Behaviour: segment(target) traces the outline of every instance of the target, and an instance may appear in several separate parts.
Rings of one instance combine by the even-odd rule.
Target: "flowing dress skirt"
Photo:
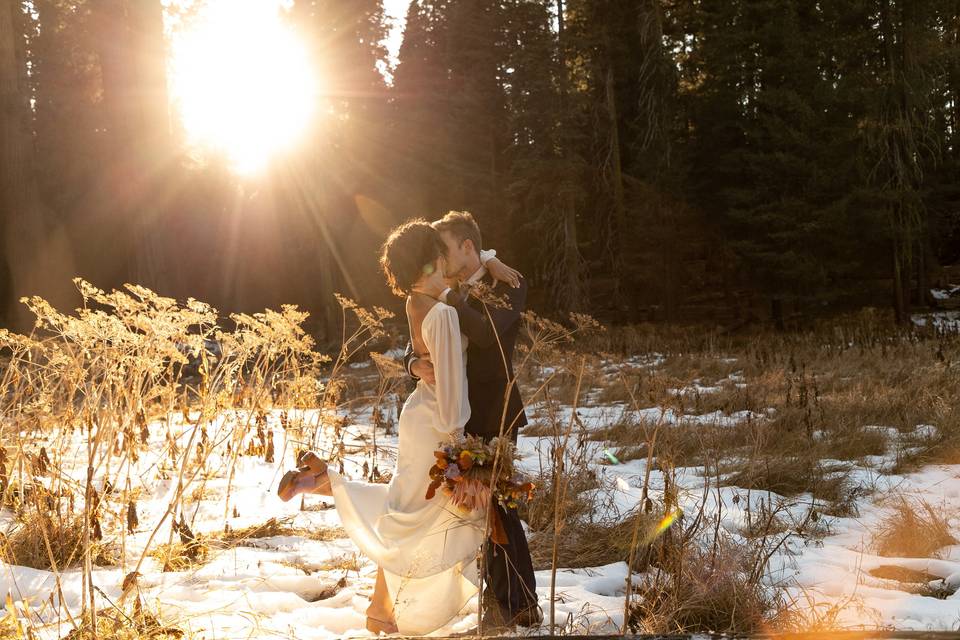
[[[434,452],[442,443],[451,442],[451,435],[435,429],[437,399],[434,387],[421,380],[406,402],[400,416],[398,457],[395,472],[388,485],[348,480],[331,469],[329,473],[335,505],[346,531],[360,550],[383,568],[399,631],[403,634],[422,635],[442,627],[458,614],[478,591],[479,581],[477,559],[483,539],[486,513],[463,514],[450,504],[448,497],[441,492],[428,501],[425,496],[430,481],[428,471],[435,461]]]

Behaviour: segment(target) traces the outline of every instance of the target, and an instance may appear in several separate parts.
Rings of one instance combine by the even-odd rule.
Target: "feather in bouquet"
[[[438,489],[450,497],[452,501],[464,514],[485,507],[490,503],[492,486],[493,496],[504,508],[516,508],[521,500],[532,500],[535,485],[521,476],[515,469],[516,451],[512,441],[495,438],[488,442],[474,435],[466,435],[456,443],[447,445],[434,452],[437,461],[429,470],[431,481],[426,494],[426,499],[433,499]],[[497,460],[496,478],[494,478],[494,460]],[[498,448],[500,455],[497,461]]]

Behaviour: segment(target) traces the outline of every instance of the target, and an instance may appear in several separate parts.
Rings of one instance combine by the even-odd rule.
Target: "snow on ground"
[[[914,324],[921,327],[925,327],[929,324],[940,331],[951,332],[956,332],[960,331],[960,311],[939,311],[931,313],[915,314],[911,317]]]
[[[608,405],[580,407],[576,407],[576,418],[573,419],[574,408],[562,407],[549,412],[540,404],[531,406],[527,411],[533,425],[542,427],[555,423],[561,425],[561,436],[571,424],[581,426],[588,431],[593,431],[621,423],[656,425],[692,425],[735,426],[748,419],[762,419],[764,415],[746,410],[727,414],[721,411],[717,411],[700,414],[683,414],[669,408],[653,407],[636,410],[626,408],[623,404],[613,403]]]
[[[930,290],[932,297],[937,300],[947,300],[953,297],[960,297],[960,285],[948,285],[948,287],[944,289],[939,289],[935,288]]]
[[[208,638],[267,637],[316,638],[367,636],[364,613],[377,571],[342,533],[322,542],[299,534],[252,539],[239,546],[212,548],[210,562],[188,571],[162,572],[158,562],[148,555],[139,569],[143,601],[166,621]],[[871,536],[885,513],[884,499],[894,494],[916,495],[952,514],[951,528],[960,535],[960,465],[936,465],[905,476],[886,474],[902,445],[895,439],[885,455],[857,462],[828,461],[856,492],[855,518],[822,518],[819,525],[822,536],[790,535],[772,559],[768,584],[782,586],[797,601],[844,607],[838,622],[845,626],[892,627],[900,629],[953,629],[960,619],[960,590],[942,600],[905,591],[904,584],[870,576],[868,571],[884,565],[924,571],[953,591],[960,585],[960,546],[944,549],[940,559],[882,558],[870,552]],[[186,515],[196,533],[210,534],[264,523],[269,518],[290,518],[289,524],[302,530],[328,530],[341,524],[330,499],[313,496],[283,504],[274,493],[282,472],[293,464],[294,443],[281,423],[281,411],[270,412],[267,427],[275,437],[277,460],[269,464],[259,456],[240,456],[231,485],[225,457],[212,456],[208,464],[203,499],[190,504]],[[99,606],[123,601],[122,580],[135,566],[176,491],[176,474],[168,462],[166,433],[169,427],[180,447],[186,446],[194,427],[177,414],[152,424],[150,447],[136,464],[112,471],[113,477],[127,478],[142,491],[137,500],[141,526],[124,540],[127,552],[121,566],[95,569],[93,581],[100,591]],[[557,571],[556,620],[568,632],[614,633],[622,626],[626,564],[618,563],[602,567]],[[705,493],[703,468],[677,469],[681,508],[689,514],[702,507],[734,537],[743,534],[750,513],[773,507],[794,524],[809,521],[811,509],[822,509],[809,494],[786,498],[770,492],[727,487]],[[597,519],[617,519],[638,505],[646,470],[645,459],[610,465],[603,442],[584,440],[575,455],[584,456],[602,479],[595,499]],[[0,564],[0,594],[9,592],[16,605],[47,625],[40,637],[58,638],[70,628],[49,603],[59,603],[56,578],[51,572]],[[626,420],[659,422],[667,428],[680,424],[732,425],[744,419],[763,420],[760,414],[679,415],[656,407],[636,412],[619,405],[578,408],[578,422],[588,431]],[[362,448],[373,439],[369,408],[353,413],[361,419],[346,426],[347,473],[359,478],[364,463],[389,470],[397,436],[376,434],[381,458],[373,461]],[[550,467],[552,436],[520,436],[521,467],[534,473]],[[63,471],[79,481],[85,473],[84,444],[77,433],[65,448]],[[79,569],[61,574],[62,603],[78,614],[82,590]],[[227,411],[207,428],[210,441],[222,440],[235,423],[250,419],[244,412]],[[477,624],[476,601],[438,634],[463,632]],[[537,572],[540,603],[549,611],[550,571]],[[655,500],[664,494],[664,478],[660,470],[650,470],[650,496]],[[908,442],[935,436],[936,427],[921,424]],[[115,520],[107,516],[106,529],[114,532],[124,505],[110,502]],[[317,410],[288,414],[307,423],[320,419]],[[11,513],[0,511],[0,526],[7,529],[13,521]],[[167,541],[170,521],[160,529],[154,543]],[[561,425],[571,422],[571,408],[560,409]],[[386,420],[395,420],[395,402],[389,401]],[[530,414],[538,417],[546,407],[532,406]],[[320,450],[333,448],[332,441],[323,441]],[[649,357],[631,364],[649,365]]]
[[[364,629],[365,613],[377,568],[364,558],[345,535],[329,541],[316,541],[297,534],[251,539],[242,546],[219,549],[212,545],[210,561],[190,571],[162,572],[159,563],[148,555],[140,569],[139,585],[144,602],[160,613],[162,619],[207,638],[267,637],[322,638],[371,635]],[[280,411],[267,415],[280,454],[273,465],[256,456],[240,456],[228,497],[226,460],[213,455],[207,465],[209,472],[203,499],[186,510],[195,533],[216,534],[227,524],[234,530],[263,523],[269,518],[288,519],[292,527],[318,530],[339,527],[340,521],[330,499],[312,495],[305,498],[306,510],[301,511],[299,498],[283,504],[274,492],[282,471],[293,465],[293,448],[280,424]],[[164,467],[166,423],[151,423],[151,448],[131,470],[131,479],[143,482],[138,507],[141,529],[126,538],[127,557],[120,567],[94,569],[94,583],[102,592],[98,605],[121,602],[123,577],[135,568],[156,523],[160,520],[176,490],[176,476]],[[625,562],[603,567],[558,572],[557,620],[581,628],[612,629],[622,624],[623,587],[626,575]],[[70,628],[44,601],[59,602],[56,577],[51,572],[0,564],[0,593],[9,593],[19,608],[28,607],[47,624],[41,637],[57,638]],[[79,569],[62,572],[59,582],[64,604],[76,615],[81,607],[82,584]],[[84,444],[77,436],[71,440],[63,471],[78,480],[84,476]],[[477,625],[476,601],[470,603],[462,616],[437,633],[457,633]],[[215,442],[235,421],[244,422],[246,414],[230,412],[221,415],[208,430],[210,439]],[[372,437],[371,427],[360,424],[347,425],[347,446],[361,446]],[[389,470],[398,438],[379,434],[380,466]],[[193,427],[175,414],[169,420],[180,446],[188,443]],[[364,462],[373,463],[363,453],[348,455],[346,472],[358,478]],[[537,577],[542,599],[549,592],[550,572],[539,572]],[[153,542],[166,542],[170,529],[166,524]],[[12,514],[2,511],[3,525],[13,522]],[[306,412],[304,421],[316,420],[316,412]]]
[[[802,597],[804,591],[817,594],[817,601],[832,604],[852,604],[843,608],[839,622],[848,626],[873,624],[907,630],[956,629],[960,616],[960,557],[956,546],[942,551],[943,559],[881,557],[870,552],[870,540],[884,514],[883,498],[894,493],[923,499],[953,515],[951,524],[955,534],[960,524],[956,517],[960,510],[960,465],[935,465],[905,476],[875,475],[866,470],[859,470],[863,481],[873,483],[879,491],[868,498],[858,501],[859,516],[854,518],[835,518],[830,524],[831,534],[817,544],[806,546],[796,555],[783,554],[777,558],[774,574],[791,585],[790,592],[796,598]],[[944,600],[905,591],[896,582],[871,576],[869,572],[882,566],[904,568],[927,573],[934,577],[928,586],[955,592]]]

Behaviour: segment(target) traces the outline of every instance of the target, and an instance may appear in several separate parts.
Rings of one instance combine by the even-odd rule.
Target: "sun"
[[[266,1],[210,0],[190,25],[173,37],[171,61],[171,95],[190,145],[226,157],[236,172],[249,175],[259,172],[277,155],[294,147],[303,137],[314,113],[318,97],[315,74],[312,68],[307,48],[291,27],[284,23],[278,3]]]

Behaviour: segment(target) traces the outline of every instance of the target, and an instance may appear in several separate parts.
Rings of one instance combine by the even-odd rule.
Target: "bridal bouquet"
[[[532,500],[535,485],[515,471],[516,451],[512,441],[495,438],[488,442],[473,435],[465,435],[462,439],[434,452],[436,463],[428,470],[431,481],[426,494],[426,499],[433,499],[438,488],[443,491],[462,512],[466,513],[486,507],[491,499],[491,486],[494,498],[505,508],[516,508],[521,500]],[[494,464],[497,460],[496,477],[494,477]]]

